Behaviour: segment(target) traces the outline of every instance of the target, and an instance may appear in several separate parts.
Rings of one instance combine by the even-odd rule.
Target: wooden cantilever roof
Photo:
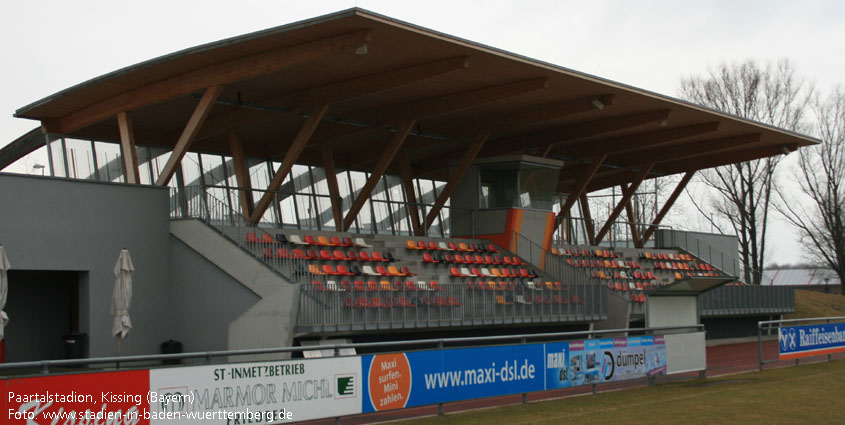
[[[816,142],[808,137],[692,105],[686,102],[491,48],[359,9],[350,10],[204,45],[134,65],[77,85],[19,109],[15,116],[38,120],[47,132],[101,140],[122,140],[117,115],[128,112],[136,144],[173,148],[187,139],[190,151],[230,155],[232,134],[242,142],[245,156],[281,160],[305,125],[316,125],[296,163],[320,165],[329,146],[337,168],[371,171],[384,152],[396,147],[396,135],[411,129],[395,160],[388,158],[388,170],[398,171],[403,161],[415,175],[449,180],[448,161],[464,157],[467,150],[479,149],[477,158],[518,153],[564,159],[558,190],[568,194],[589,174],[588,191],[631,182],[642,175],[646,178],[689,171],[785,153]],[[214,105],[204,114],[196,115],[205,95]],[[306,118],[322,113],[321,105],[329,105],[317,123]]]

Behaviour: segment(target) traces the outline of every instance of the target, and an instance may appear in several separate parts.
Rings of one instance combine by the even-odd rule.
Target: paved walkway
[[[707,376],[710,377],[759,370],[759,346],[757,341],[707,347]],[[341,424],[365,424],[390,421],[438,414],[438,406],[434,405],[390,411],[350,416],[341,418]],[[443,406],[444,413],[450,413],[519,403],[523,400],[521,395],[504,396],[447,403]],[[527,402],[574,396],[592,392],[592,386],[545,391],[527,394]],[[597,385],[597,391],[601,392],[648,385],[645,379],[629,381]],[[775,360],[778,356],[778,345],[776,340],[763,341],[764,360]],[[697,372],[660,379],[661,381],[685,379],[692,379],[698,376]],[[765,368],[783,367],[795,365],[795,360],[768,363]],[[818,362],[827,360],[827,355],[802,359],[802,363]],[[309,424],[335,424],[334,418],[314,421],[303,422]],[[834,359],[845,359],[845,352],[833,356]]]

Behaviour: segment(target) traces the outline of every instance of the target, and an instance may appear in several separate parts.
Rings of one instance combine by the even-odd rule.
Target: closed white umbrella
[[[120,343],[121,339],[126,337],[132,326],[129,314],[129,310],[132,298],[132,275],[134,268],[128,250],[122,249],[119,257],[114,269],[116,279],[114,287],[111,308],[111,313],[114,317],[112,330],[112,334],[118,338],[118,354],[120,351]]]
[[[10,268],[10,266],[4,247],[0,244],[0,340],[4,340],[4,329],[9,320],[8,316],[4,310],[7,301],[8,281],[7,273]]]

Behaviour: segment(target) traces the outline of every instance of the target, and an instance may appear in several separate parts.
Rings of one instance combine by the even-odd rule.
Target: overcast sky
[[[329,1],[183,0],[126,2],[110,0],[4,1],[0,3],[0,42],[3,65],[0,72],[0,147],[38,125],[35,121],[12,118],[15,110],[66,88],[117,69],[192,46],[342,10],[356,6],[431,29],[662,94],[675,96],[681,77],[703,72],[708,65],[747,59],[769,60],[789,58],[799,73],[812,81],[823,92],[834,84],[845,83],[845,57],[842,44],[845,39],[845,1],[722,1],[647,0],[631,1],[501,1],[391,1],[359,0]],[[794,260],[794,254],[776,245],[771,258],[779,262]]]

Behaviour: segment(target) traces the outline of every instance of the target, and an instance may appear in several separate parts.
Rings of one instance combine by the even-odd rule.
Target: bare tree
[[[818,265],[829,267],[838,275],[845,295],[845,279],[843,275],[843,263],[845,263],[845,94],[839,86],[825,99],[816,98],[812,104],[812,110],[815,117],[817,133],[821,140],[821,144],[799,150],[797,167],[791,170],[791,175],[800,188],[796,193],[782,189],[776,190],[780,201],[775,208],[789,221],[799,229],[802,244],[812,260]]]
[[[802,78],[797,77],[790,63],[785,60],[763,66],[751,60],[739,63],[723,64],[709,70],[705,76],[694,76],[681,80],[680,96],[695,103],[744,118],[795,131],[802,130],[804,113],[812,91]],[[761,281],[765,255],[767,226],[772,193],[775,182],[775,170],[780,160],[779,156],[734,164],[698,172],[699,181],[710,189],[704,199],[691,196],[692,203],[702,214],[708,207],[715,212],[715,216],[704,215],[718,231],[723,232],[729,228],[733,230],[739,239],[739,256],[746,282],[757,284]]]

